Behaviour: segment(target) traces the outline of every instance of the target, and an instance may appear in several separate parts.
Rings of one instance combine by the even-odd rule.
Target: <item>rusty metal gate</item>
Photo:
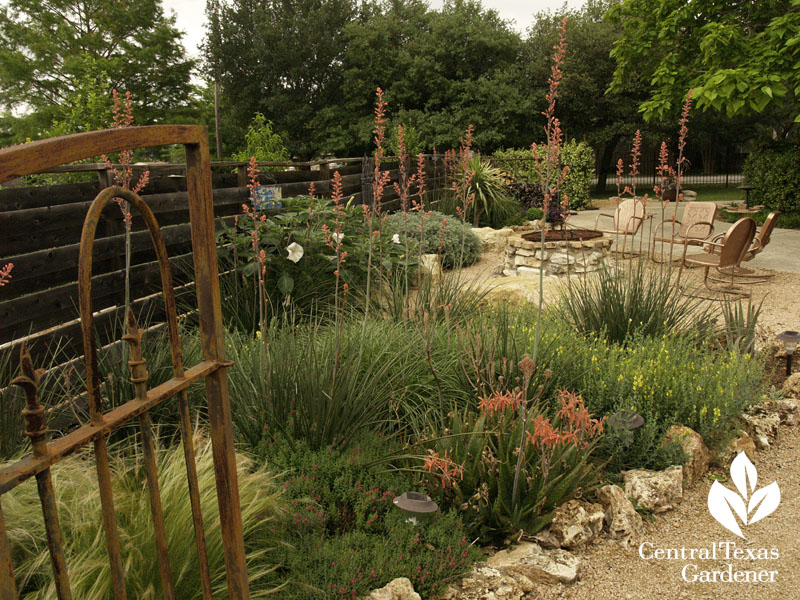
[[[32,454],[0,471],[0,600],[16,600],[17,594],[2,509],[2,495],[31,477],[36,477],[57,594],[61,600],[72,598],[50,467],[86,444],[93,444],[101,501],[103,523],[115,600],[126,599],[124,572],[115,517],[107,445],[109,434],[134,417],[139,422],[161,584],[165,600],[174,598],[156,466],[155,446],[149,410],[176,396],[186,465],[203,598],[212,598],[186,388],[204,378],[229,597],[236,600],[249,598],[226,368],[230,363],[225,361],[213,217],[211,173],[207,135],[204,127],[171,125],[107,130],[54,138],[0,150],[0,183],[65,163],[122,150],[173,144],[184,144],[198,315],[203,361],[186,368],[182,359],[172,278],[166,248],[153,212],[136,193],[117,187],[105,188],[93,201],[84,222],[79,251],[79,302],[90,415],[89,423],[58,439],[48,441],[45,412],[38,400],[38,385],[42,372],[35,369],[28,353],[22,350],[20,376],[12,382],[24,389],[26,433],[32,441]],[[103,412],[91,301],[92,252],[97,225],[103,208],[116,197],[126,200],[138,210],[150,233],[159,264],[171,347],[173,377],[159,386],[147,389],[147,368],[140,349],[141,335],[131,312],[128,316],[127,332],[123,339],[129,346],[131,380],[135,390],[134,399],[110,411]]]

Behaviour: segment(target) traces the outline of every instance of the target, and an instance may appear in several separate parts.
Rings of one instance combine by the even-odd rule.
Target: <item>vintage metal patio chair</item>
[[[639,231],[645,218],[645,206],[643,201],[637,198],[631,198],[622,202],[617,206],[613,215],[605,213],[598,214],[595,224],[594,229],[599,231],[617,236],[623,236],[622,256],[625,257],[625,250],[628,237],[632,238],[633,245],[633,239]],[[610,218],[613,222],[613,229],[603,229],[599,227],[599,222],[601,217]]]
[[[689,246],[688,239],[684,244],[676,285],[680,285],[681,277],[684,267],[693,266],[699,266],[704,267],[704,276],[703,283],[710,291],[743,296],[748,295],[733,287],[733,275],[730,274],[732,269],[738,267],[754,238],[756,230],[755,221],[750,217],[740,219],[730,227],[719,242],[706,241],[703,246],[706,251],[696,254],[687,255],[686,252]],[[729,276],[730,288],[716,289],[709,286],[709,273],[712,267],[720,273]]]
[[[773,230],[776,226],[778,219],[781,214],[780,210],[779,211],[770,212],[761,228],[758,231],[752,243],[743,256],[742,262],[750,261],[762,251],[769,244]],[[737,283],[742,284],[750,284],[761,283],[775,276],[771,273],[757,273],[752,269],[738,266],[733,268],[731,273],[728,269],[725,269],[725,275],[730,276],[731,274],[736,278],[741,278]],[[716,236],[709,241],[718,241],[720,236]],[[718,279],[711,279],[717,281],[722,281]]]
[[[47,139],[0,150],[0,183],[84,158],[145,147],[178,144],[185,146],[187,191],[202,358],[197,364],[185,365],[182,357],[172,276],[166,245],[153,211],[142,197],[126,188],[108,187],[98,193],[88,210],[80,241],[78,264],[78,290],[90,421],[64,436],[48,440],[47,415],[39,400],[40,370],[35,369],[29,353],[22,345],[20,376],[11,383],[24,389],[26,434],[31,440],[31,454],[0,468],[0,501],[2,496],[30,478],[36,479],[44,517],[45,535],[53,569],[54,587],[59,600],[73,599],[51,470],[51,466],[85,446],[92,446],[102,510],[92,517],[102,522],[114,600],[126,600],[125,567],[116,520],[107,441],[110,434],[132,420],[138,420],[147,484],[141,492],[149,495],[160,584],[164,599],[176,598],[168,553],[163,511],[161,506],[153,428],[149,413],[156,406],[170,403],[179,416],[190,502],[186,510],[191,511],[200,576],[195,584],[205,600],[220,596],[225,592],[212,589],[206,550],[206,540],[186,389],[194,382],[205,381],[209,431],[212,443],[219,521],[227,579],[227,599],[246,600],[249,595],[228,384],[223,331],[216,248],[209,150],[206,127],[191,125],[161,125],[90,132]],[[116,198],[122,198],[138,211],[150,234],[159,266],[174,375],[161,385],[149,387],[147,369],[141,346],[141,334],[132,313],[128,317],[128,330],[123,339],[130,346],[129,363],[135,398],[111,410],[106,410],[100,378],[92,301],[92,254],[101,213]],[[9,541],[0,502],[0,600],[16,600],[17,594]]]
[[[688,202],[680,219],[665,219],[658,224],[653,232],[651,247],[651,259],[655,262],[661,262],[656,260],[655,252],[656,242],[670,243],[670,261],[672,261],[672,251],[674,245],[683,246],[685,242],[690,245],[699,245],[713,234],[714,226],[714,221],[717,211],[717,205],[713,202]],[[668,232],[664,230],[670,225],[672,229]]]

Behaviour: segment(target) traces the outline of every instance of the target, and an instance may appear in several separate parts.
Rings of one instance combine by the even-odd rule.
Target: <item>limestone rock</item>
[[[514,233],[511,228],[494,229],[489,227],[483,227],[481,228],[472,228],[472,232],[476,234],[481,241],[482,245],[484,251],[501,251],[505,248],[506,242],[506,238]]]
[[[800,373],[794,373],[785,381],[782,388],[785,396],[791,398],[800,399]]]
[[[654,513],[660,513],[673,509],[683,496],[683,468],[679,466],[674,466],[662,471],[653,471],[638,469],[622,473],[625,486],[625,494],[631,498],[640,506]]]
[[[604,518],[603,505],[575,500],[570,500],[559,507],[552,522],[548,528],[536,536],[537,541],[547,547],[574,548],[592,541],[602,531]]]
[[[664,443],[674,440],[678,440],[684,452],[688,458],[684,468],[685,483],[690,486],[702,479],[708,469],[710,460],[710,453],[702,437],[695,431],[687,427],[680,425],[674,425],[667,432],[664,439]]]
[[[442,267],[439,259],[439,255],[435,254],[424,254],[420,257],[418,273],[420,278],[430,278],[435,282],[439,281],[442,276]]]
[[[752,438],[746,433],[742,433],[738,437],[732,440],[725,449],[720,452],[716,458],[716,462],[721,465],[727,467],[733,458],[741,452],[745,453],[751,461],[755,461],[756,446]]]
[[[581,564],[580,559],[566,551],[560,549],[545,551],[536,543],[522,543],[514,548],[501,551],[489,558],[487,564],[501,573],[518,581],[524,581],[545,583],[550,582],[572,583],[578,578]]]
[[[534,585],[526,578],[517,578],[505,575],[495,568],[489,566],[485,563],[479,563],[473,567],[472,571],[460,581],[449,586],[438,600],[520,600],[529,592],[534,591]]]
[[[598,490],[596,494],[604,510],[604,521],[610,537],[619,540],[625,547],[632,547],[636,543],[642,527],[642,518],[622,489],[615,485],[606,485]]]
[[[421,600],[420,595],[415,591],[412,582],[407,578],[404,577],[395,579],[382,588],[374,590],[367,596],[366,600]]]
[[[531,277],[539,278],[541,269],[528,266],[518,266],[517,269],[517,274],[522,277],[533,278]]]
[[[775,441],[780,423],[780,417],[778,413],[767,413],[765,411],[754,414],[744,414],[740,417],[744,423],[744,427],[750,435],[754,442],[757,449],[761,450],[769,448],[771,443]]]
[[[568,254],[558,252],[560,253],[554,253],[550,259],[551,264],[556,265],[562,266],[571,265],[575,264],[576,258]]]
[[[539,294],[538,287],[538,279],[517,276],[490,280],[486,284],[482,284],[481,287],[485,287],[486,292],[482,300],[482,304],[496,305],[505,302],[511,304],[519,304],[529,302],[538,303]]]
[[[784,398],[777,401],[777,410],[781,424],[792,425],[796,425],[800,420],[800,407],[797,400],[788,398]]]

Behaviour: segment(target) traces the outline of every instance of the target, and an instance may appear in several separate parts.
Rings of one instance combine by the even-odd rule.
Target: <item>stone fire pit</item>
[[[506,241],[503,274],[507,276],[539,276],[541,270],[547,275],[560,275],[589,273],[602,269],[612,243],[612,238],[591,230],[565,230],[571,237],[579,239],[546,241],[542,244],[539,231],[519,232],[508,237]],[[546,237],[559,234],[559,230],[546,232]]]

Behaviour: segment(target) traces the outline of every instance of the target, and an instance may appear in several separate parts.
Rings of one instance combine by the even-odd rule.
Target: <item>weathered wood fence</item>
[[[35,360],[56,352],[58,363],[81,356],[77,299],[78,246],[83,219],[96,194],[111,182],[105,165],[82,165],[59,167],[48,172],[97,172],[97,182],[0,189],[0,267],[13,262],[12,279],[0,289],[0,352],[10,351],[26,338]],[[155,164],[135,166],[135,171],[150,170],[150,182],[140,193],[160,223],[174,274],[178,300],[193,300],[191,237],[184,165]],[[114,340],[114,325],[123,323],[125,231],[122,213],[115,204],[104,210],[97,234],[92,289],[95,322],[101,345]],[[263,171],[259,183],[280,186],[283,199],[307,193],[313,181],[317,194],[329,196],[333,172],[341,173],[344,194],[356,203],[370,200],[370,159],[349,158],[301,163],[259,163],[259,167],[284,168],[279,171]],[[134,312],[141,321],[164,320],[158,265],[143,221],[135,214],[132,221],[130,286]],[[230,224],[248,198],[246,162],[212,163],[214,216],[219,227],[223,221]],[[432,190],[444,184],[441,156],[427,158],[428,190]],[[390,184],[384,192],[383,207],[389,210],[399,207],[396,193]],[[395,182],[400,174],[397,161],[383,163]]]

